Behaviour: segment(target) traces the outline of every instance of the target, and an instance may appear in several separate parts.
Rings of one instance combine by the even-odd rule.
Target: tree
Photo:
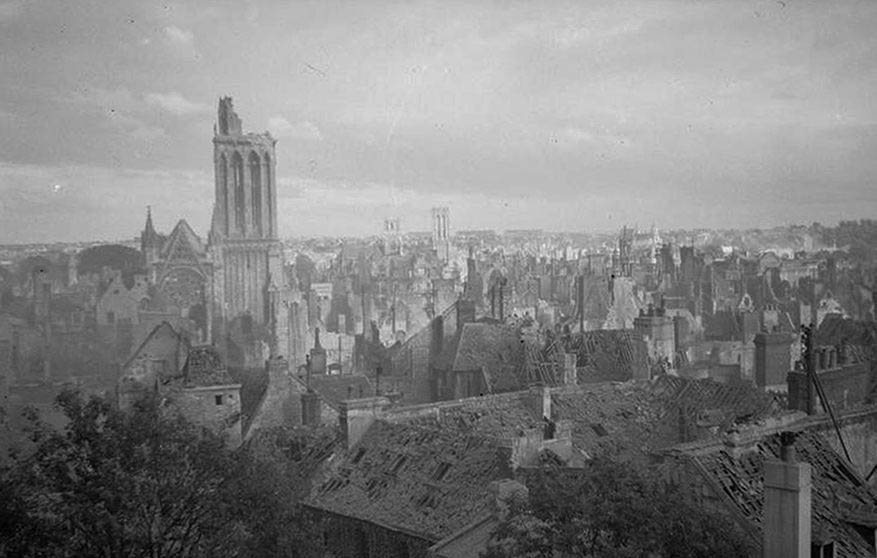
[[[247,534],[247,517],[242,514],[231,480],[241,476],[238,461],[220,436],[198,428],[164,408],[155,397],[139,401],[131,412],[116,411],[108,401],[97,397],[86,399],[76,391],[64,391],[56,401],[70,422],[62,432],[36,422],[32,434],[35,450],[0,471],[0,555],[31,556],[180,557],[201,556],[232,556]]]
[[[750,557],[752,549],[740,531],[730,527],[726,519],[695,505],[683,490],[663,482],[651,473],[643,471],[630,464],[613,461],[607,458],[598,458],[588,462],[583,470],[559,469],[541,470],[528,479],[529,498],[511,503],[507,514],[493,532],[483,558],[579,556],[616,558],[685,557]]]

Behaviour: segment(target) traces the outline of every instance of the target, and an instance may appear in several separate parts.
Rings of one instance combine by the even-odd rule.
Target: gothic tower
[[[450,249],[449,230],[449,211],[448,207],[436,207],[432,209],[433,232],[432,230],[433,240],[433,246],[440,261],[444,263],[448,262]]]
[[[275,140],[268,134],[243,133],[241,120],[235,112],[231,97],[222,97],[219,102],[217,123],[214,130],[215,200],[209,241],[216,272],[214,283],[214,305],[218,331],[225,332],[227,343],[236,332],[242,338],[234,341],[244,364],[260,365],[267,356],[261,348],[264,342],[274,354],[288,355],[287,297],[289,291],[283,270],[282,247],[277,237],[277,201],[275,175]]]

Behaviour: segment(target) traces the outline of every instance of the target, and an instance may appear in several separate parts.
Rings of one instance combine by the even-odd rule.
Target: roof
[[[578,383],[591,383],[603,381],[626,381],[636,377],[645,377],[649,368],[647,346],[643,341],[637,339],[632,330],[594,330],[573,337],[567,350],[577,355]]]
[[[523,361],[523,346],[516,329],[508,325],[481,323],[465,323],[462,328],[460,339],[452,367],[454,371],[484,370],[488,387],[494,393],[518,389],[522,386],[517,374]]]
[[[711,437],[740,423],[751,422],[780,412],[779,404],[771,397],[746,384],[728,385],[708,380],[692,380],[669,376],[661,376],[654,380],[595,384],[557,389],[553,394],[553,406],[557,418],[573,420],[572,436],[575,447],[592,455],[609,454],[621,458],[639,458],[648,452],[684,442]]]
[[[834,542],[836,557],[869,556],[875,552],[845,519],[860,516],[873,516],[877,511],[877,493],[860,478],[820,434],[805,431],[798,434],[795,444],[798,461],[809,463],[812,468],[812,528],[814,541]],[[748,522],[751,529],[761,532],[763,519],[763,502],[764,494],[763,479],[764,461],[780,458],[780,434],[776,433],[763,438],[748,451],[735,455],[720,443],[704,448],[676,453],[677,458],[691,463],[719,490],[719,494]]]
[[[434,541],[453,533],[489,511],[492,498],[488,488],[490,482],[499,478],[496,444],[493,440],[457,429],[394,423],[381,420],[372,425],[357,445],[352,448],[325,479],[312,490],[308,503],[325,510],[359,518]]]
[[[122,367],[124,371],[144,350],[155,337],[164,332],[176,337],[177,343],[175,352],[179,354],[180,350],[188,346],[188,341],[174,329],[172,325],[166,321],[162,321],[160,324],[156,325],[139,346],[134,350],[129,358],[125,362]]]
[[[183,369],[185,387],[201,387],[236,384],[229,374],[217,349],[209,345],[190,347]]]
[[[844,343],[865,347],[877,345],[877,323],[857,320],[846,319],[837,314],[830,314],[823,319],[816,332],[815,337],[817,343],[821,345],[840,345]]]
[[[205,250],[204,244],[201,240],[184,219],[180,219],[168,237],[161,250],[161,258],[167,261],[188,261],[197,262],[199,257],[203,257]]]
[[[356,374],[334,375],[310,374],[310,387],[321,396],[323,401],[332,407],[337,409],[341,401],[354,398],[373,395],[375,390],[367,376]]]
[[[316,485],[307,502],[310,506],[367,521],[434,542],[442,539],[490,513],[493,500],[489,487],[490,482],[502,478],[497,455],[501,440],[518,436],[522,429],[542,426],[542,421],[526,405],[526,391],[474,398],[449,403],[418,406],[388,412],[371,426],[357,444],[334,460],[331,471]],[[418,409],[432,412],[417,414]]]

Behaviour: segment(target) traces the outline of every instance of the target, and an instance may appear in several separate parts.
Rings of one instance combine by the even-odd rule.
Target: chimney
[[[532,412],[541,418],[546,418],[550,420],[552,415],[551,408],[552,403],[550,389],[548,386],[535,386],[530,388],[527,396],[528,406]]]
[[[574,353],[565,353],[564,355],[562,384],[566,386],[573,386],[577,385],[577,355]]]
[[[763,389],[785,384],[788,372],[792,369],[791,354],[792,335],[783,333],[759,333],[754,336],[755,352],[755,378],[757,386]]]
[[[302,414],[301,421],[303,426],[319,426],[321,422],[321,414],[322,400],[320,395],[312,390],[309,390],[301,394],[301,410]]]
[[[430,350],[430,364],[431,366],[442,350],[444,338],[444,323],[443,316],[439,315],[431,321],[431,332],[432,336]]]
[[[325,349],[320,345],[319,335],[320,331],[319,328],[315,328],[315,336],[314,347],[310,350],[311,362],[311,372],[314,374],[326,374],[327,370],[327,358]]]
[[[768,558],[809,558],[811,550],[811,465],[796,461],[794,443],[795,433],[786,431],[780,434],[781,442],[781,458],[764,461],[764,494],[763,557]]]
[[[288,380],[289,369],[287,360],[281,356],[269,358],[266,363],[269,381],[269,386],[275,389],[281,386],[284,386]]]
[[[462,329],[462,325],[466,323],[471,323],[475,321],[475,305],[474,301],[462,298],[456,302],[457,318],[457,327]]]
[[[341,401],[339,408],[339,422],[342,439],[347,449],[353,447],[362,437],[374,421],[378,419],[390,404],[388,398],[379,396]]]

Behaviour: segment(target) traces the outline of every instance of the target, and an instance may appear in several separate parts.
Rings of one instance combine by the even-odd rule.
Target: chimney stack
[[[314,374],[326,374],[327,370],[327,357],[325,349],[320,345],[319,335],[320,331],[319,328],[315,328],[315,336],[314,347],[310,350],[311,361],[311,372]]]
[[[321,414],[322,400],[319,394],[310,389],[301,395],[301,410],[302,414],[301,421],[304,426],[319,426],[321,422]]]
[[[552,403],[550,389],[548,386],[534,386],[529,389],[528,400],[532,411],[541,418],[546,418],[550,420],[552,416],[552,411],[551,407]]]
[[[564,355],[562,384],[566,386],[573,386],[577,385],[577,355],[574,353],[565,353]]]
[[[795,433],[786,431],[781,433],[781,459],[767,460],[764,465],[764,511],[763,534],[763,557],[768,558],[809,558],[811,550],[811,465],[797,462],[794,445]]]
[[[390,404],[389,400],[385,397],[370,397],[366,398],[356,399],[342,401],[339,406],[339,422],[342,439],[347,449],[353,447],[362,437],[374,421],[378,419]]]

